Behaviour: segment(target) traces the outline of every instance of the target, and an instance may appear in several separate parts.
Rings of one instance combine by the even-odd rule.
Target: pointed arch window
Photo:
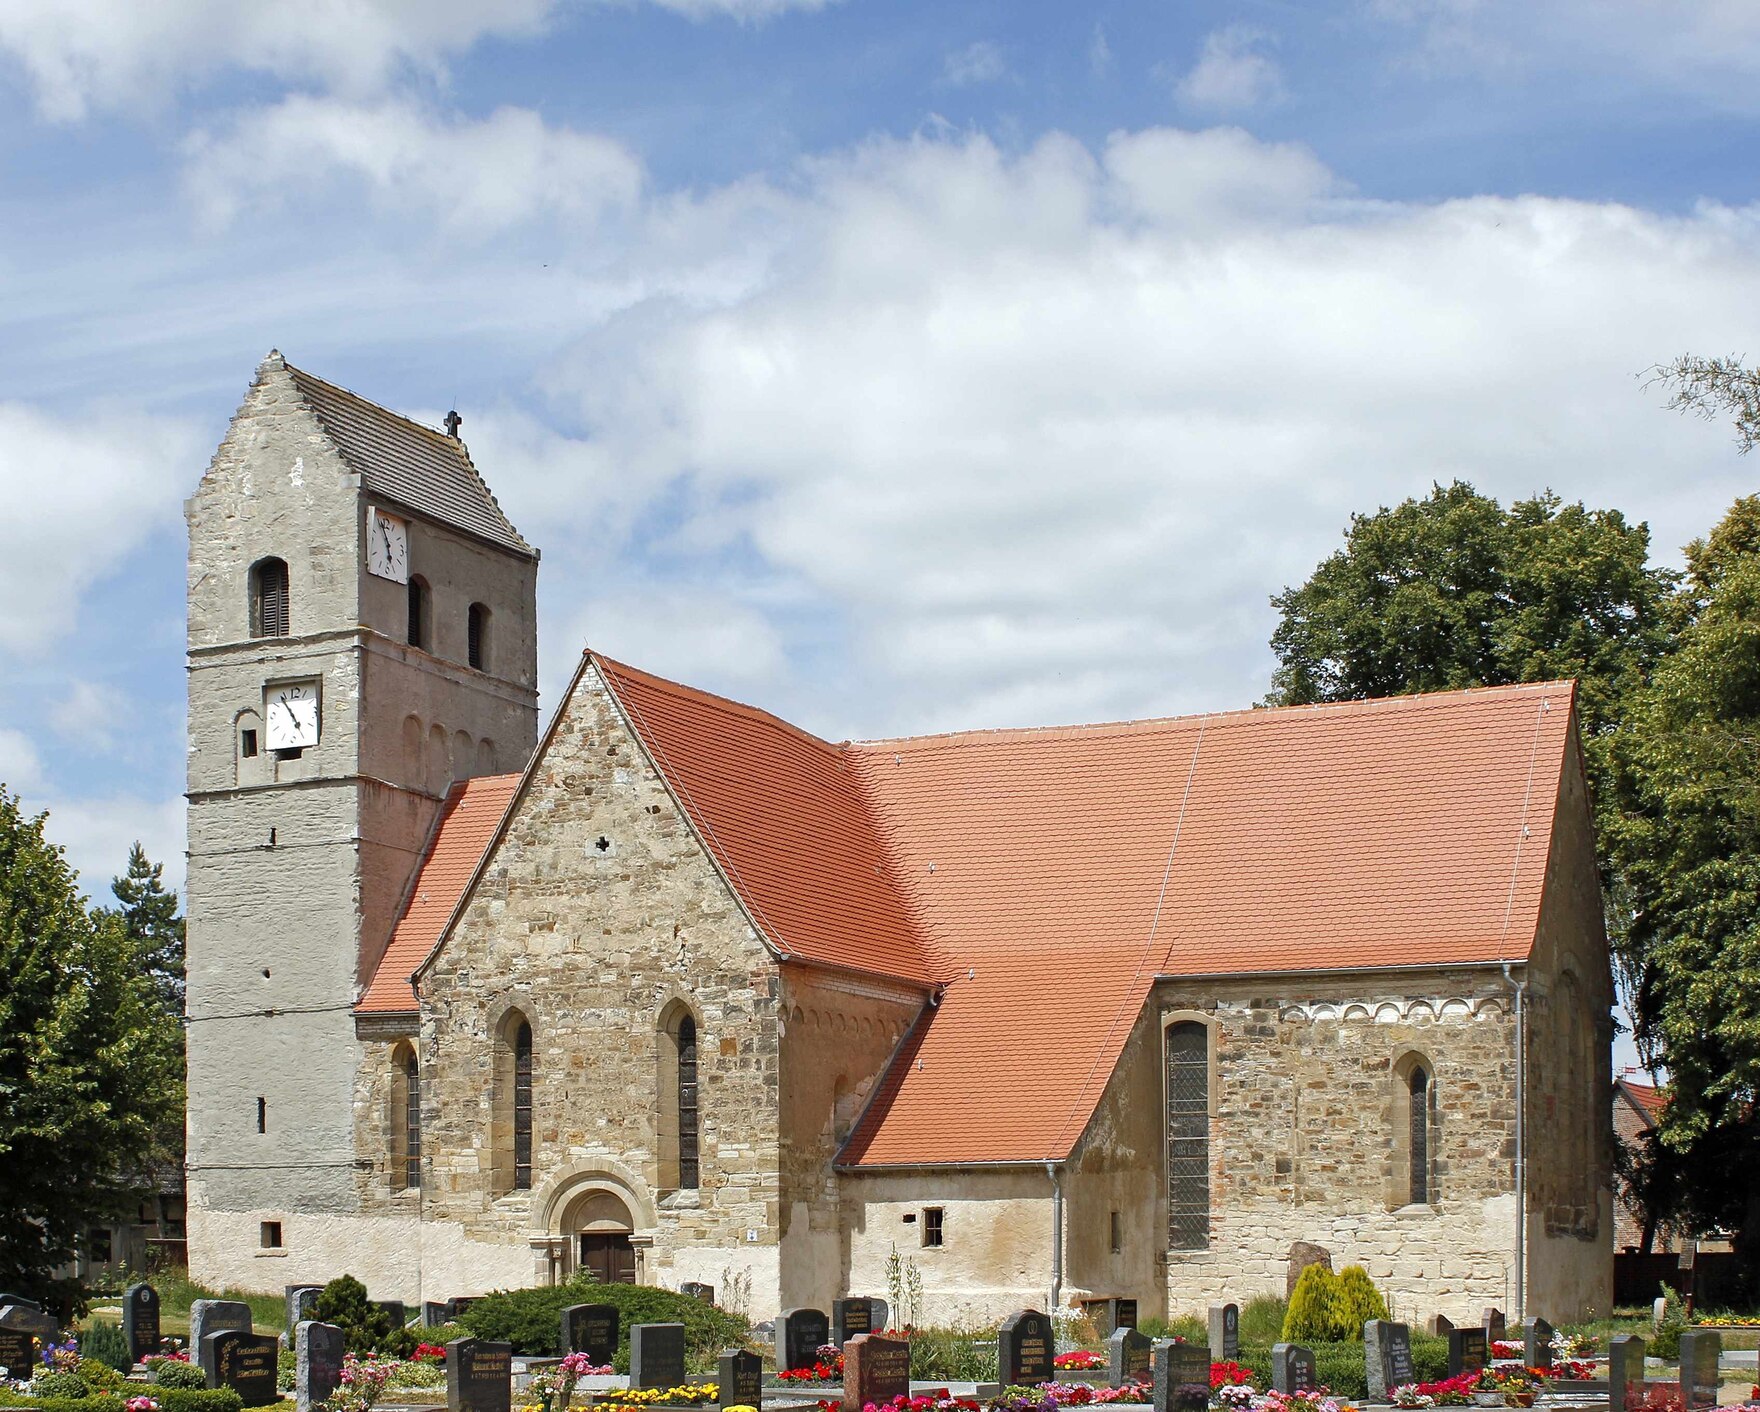
[[[1210,1103],[1209,1027],[1197,1021],[1182,1021],[1168,1026],[1164,1036],[1169,1224],[1169,1247],[1180,1250],[1200,1250],[1208,1248],[1210,1213],[1209,1152]]]
[[[419,1068],[414,1046],[406,1043],[398,1046],[392,1057],[392,1073],[389,1111],[391,1180],[395,1190],[419,1189],[421,1183],[421,1133]]]
[[[288,636],[290,631],[290,589],[288,565],[284,559],[270,557],[257,562],[250,571],[251,636],[259,638]]]

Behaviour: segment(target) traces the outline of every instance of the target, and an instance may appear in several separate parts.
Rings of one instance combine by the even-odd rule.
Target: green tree
[[[1663,1147],[1690,1159],[1675,1167],[1687,1181],[1681,1200],[1694,1224],[1739,1229],[1739,1248],[1750,1270],[1760,1269],[1760,1182],[1730,1180],[1732,1174],[1760,1170],[1760,495],[1739,500],[1709,536],[1686,547],[1687,580],[1675,603],[1680,620],[1676,650],[1632,702],[1612,755],[1619,808],[1607,836],[1630,910],[1627,936],[1637,1037],[1647,1062],[1669,1070],[1668,1099],[1658,1120]]]
[[[115,915],[87,910],[62,851],[44,838],[45,816],[26,817],[16,797],[0,786],[0,1051],[0,1287],[42,1295],[67,1313],[80,1304],[78,1289],[53,1281],[52,1269],[71,1258],[79,1233],[115,1210],[131,1180],[164,1154],[166,1135],[176,1128],[183,1104],[181,1030],[166,1014],[128,931]]]
[[[185,922],[178,914],[178,894],[163,887],[161,864],[150,862],[138,840],[131,847],[126,873],[112,880],[112,891],[120,905],[116,912],[171,1014],[182,1014],[185,982]]]

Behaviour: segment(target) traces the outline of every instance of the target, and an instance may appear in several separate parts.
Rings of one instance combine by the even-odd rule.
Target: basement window
[[[260,1223],[260,1246],[264,1249],[281,1249],[283,1245],[282,1230],[282,1223],[278,1221],[265,1221]]]
[[[932,1247],[942,1247],[944,1243],[944,1208],[925,1208],[923,1213],[922,1238],[922,1245],[927,1248]]]

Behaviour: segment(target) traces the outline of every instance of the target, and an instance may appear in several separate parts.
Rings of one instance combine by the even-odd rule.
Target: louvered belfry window
[[[473,670],[488,671],[488,643],[489,609],[481,603],[472,603],[468,611],[467,624],[467,663]]]
[[[1184,1021],[1168,1027],[1165,1037],[1169,1214],[1169,1247],[1196,1250],[1208,1247],[1210,1204],[1209,1165],[1209,1082],[1208,1037],[1205,1025]]]
[[[1429,1075],[1421,1065],[1413,1068],[1410,1077],[1409,1104],[1410,1200],[1413,1205],[1429,1202]]]
[[[412,1049],[407,1054],[404,1062],[405,1078],[405,1103],[404,1124],[405,1128],[404,1157],[405,1165],[404,1184],[407,1189],[421,1186],[421,1129],[418,1061]]]
[[[696,1028],[693,1017],[686,1015],[679,1022],[677,1033],[678,1063],[678,1096],[679,1184],[682,1190],[696,1190],[699,1185],[698,1049]]]
[[[514,1190],[530,1190],[532,1183],[533,1091],[533,1038],[530,1024],[522,1021],[515,1038],[514,1090]]]
[[[288,566],[283,559],[269,558],[256,563],[251,572],[251,632],[253,637],[280,637],[290,635],[290,602]]]

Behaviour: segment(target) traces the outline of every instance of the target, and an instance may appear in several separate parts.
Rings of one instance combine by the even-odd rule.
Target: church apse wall
[[[578,680],[477,889],[420,984],[425,1221],[455,1223],[470,1239],[526,1252],[526,1281],[567,1274],[583,1257],[582,1234],[614,1238],[623,1211],[637,1278],[672,1285],[691,1279],[722,1285],[728,1272],[749,1271],[754,1312],[774,1311],[778,1285],[780,1016],[776,968],[613,705],[594,668]],[[356,1119],[363,1154],[384,1149],[381,1090],[367,1089]],[[694,1075],[694,1129],[684,1122],[679,1090]],[[529,1095],[528,1142],[520,1136],[521,1083]]]

